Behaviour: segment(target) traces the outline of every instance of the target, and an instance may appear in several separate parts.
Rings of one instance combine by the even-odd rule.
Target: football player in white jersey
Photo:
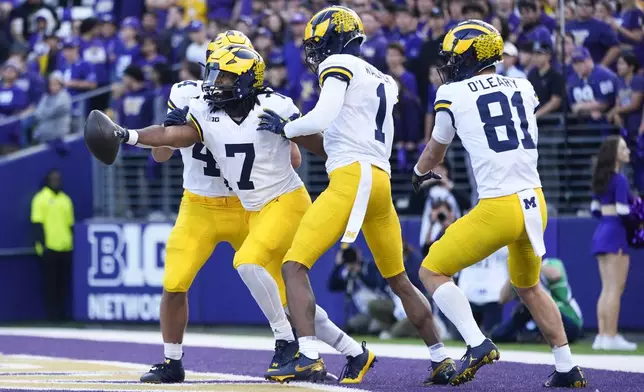
[[[321,91],[318,103],[312,111],[299,119],[287,121],[282,114],[269,111],[264,115],[259,129],[291,138],[324,132],[324,148],[328,156],[326,168],[330,178],[330,185],[316,200],[303,218],[292,245],[285,257],[282,271],[286,284],[290,314],[299,336],[299,357],[273,373],[272,379],[279,380],[286,378],[306,380],[311,376],[310,367],[318,365],[323,372],[323,363],[319,356],[314,319],[316,315],[315,300],[307,273],[320,256],[342,238],[342,242],[353,242],[361,229],[382,275],[386,278],[394,293],[402,300],[406,313],[430,349],[432,368],[425,384],[446,384],[456,369],[439,339],[429,305],[424,296],[410,283],[404,268],[401,226],[392,201],[391,192],[389,159],[392,151],[393,131],[392,108],[397,101],[398,89],[395,81],[360,58],[360,45],[365,37],[362,21],[352,9],[333,5],[315,14],[306,26],[303,44],[307,62],[318,75]],[[354,366],[351,378],[355,382],[362,380],[364,374],[360,366]]]
[[[493,26],[478,20],[469,20],[460,23],[446,34],[441,48],[448,61],[441,71],[445,84],[438,88],[435,104],[436,118],[431,138],[415,167],[412,182],[416,191],[442,160],[449,145],[457,132],[471,159],[480,201],[469,213],[452,224],[441,239],[433,244],[420,269],[421,280],[442,311],[456,326],[468,345],[462,366],[450,382],[453,386],[470,381],[480,367],[499,359],[498,348],[481,333],[473,317],[467,298],[451,279],[455,273],[478,262],[504,246],[509,248],[508,269],[511,281],[553,349],[556,370],[545,385],[555,387],[585,387],[587,383],[579,367],[574,364],[557,306],[539,284],[541,258],[545,252],[543,234],[547,221],[547,211],[537,167],[537,145],[538,133],[535,113],[538,103],[533,86],[526,80],[495,75],[495,64],[502,59],[503,41],[499,33]]]
[[[248,226],[245,221],[245,211],[239,200],[222,176],[212,155],[202,143],[197,143],[191,146],[180,149],[183,163],[183,181],[184,193],[176,222],[166,244],[166,253],[164,269],[163,292],[160,307],[160,323],[164,346],[164,363],[153,365],[149,372],[141,376],[141,382],[156,383],[184,382],[185,376],[182,361],[183,354],[182,343],[188,320],[188,301],[187,292],[198,272],[210,256],[219,242],[229,242],[235,250],[239,249],[248,233]],[[201,94],[201,80],[186,80],[173,85],[168,103],[169,110],[188,105],[191,98]],[[231,30],[219,34],[208,46],[208,55],[218,48],[232,44],[240,44],[252,47],[252,43],[243,33]],[[152,154],[157,162],[167,161],[175,151],[167,146],[153,149]]]
[[[260,55],[250,48],[240,45],[231,45],[215,51],[207,61],[201,96],[192,98],[186,108],[173,110],[166,118],[166,126],[151,126],[139,131],[120,129],[115,132],[121,141],[144,148],[166,146],[182,148],[203,142],[216,161],[223,177],[229,179],[228,184],[238,196],[246,212],[245,218],[249,226],[249,233],[235,253],[234,265],[256,301],[269,321],[278,341],[275,354],[266,376],[292,358],[299,348],[285,314],[286,296],[278,288],[276,281],[281,281],[281,265],[301,218],[311,203],[308,193],[291,164],[291,143],[283,137],[256,131],[264,106],[293,119],[301,114],[291,100],[263,87],[265,65]],[[315,321],[320,339],[336,349],[348,358],[347,370],[340,378],[340,382],[346,382],[346,374],[352,374],[355,366],[365,367],[372,354],[333,324],[324,310],[318,306]],[[293,140],[326,158],[320,135]],[[309,369],[322,379],[327,373]]]

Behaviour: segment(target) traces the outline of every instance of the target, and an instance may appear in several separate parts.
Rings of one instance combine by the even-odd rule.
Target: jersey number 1
[[[382,129],[386,114],[386,110],[387,106],[386,101],[385,86],[381,82],[377,88],[377,95],[379,99],[379,105],[376,117],[376,122],[375,139],[380,142],[385,143],[385,135]]]
[[[498,91],[480,96],[476,102],[479,112],[480,118],[484,125],[484,129],[489,147],[494,151],[499,153],[516,149],[520,146],[517,132],[514,123],[513,116],[507,96],[503,93]],[[522,144],[525,149],[535,149],[536,147],[534,142],[528,131],[528,123],[522,97],[520,92],[516,90],[511,99],[511,104],[516,108],[520,121],[520,125],[523,135]],[[499,140],[496,130],[497,127],[505,127],[507,134],[507,140]],[[490,109],[490,105],[494,103],[499,104],[501,109],[501,114],[492,116]]]

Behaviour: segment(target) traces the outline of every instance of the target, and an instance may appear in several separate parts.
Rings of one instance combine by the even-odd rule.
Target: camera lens
[[[443,212],[439,212],[437,215],[437,217],[438,221],[442,223],[443,222],[447,219],[447,215]]]

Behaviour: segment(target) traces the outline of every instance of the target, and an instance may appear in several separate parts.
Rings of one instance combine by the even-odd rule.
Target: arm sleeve
[[[431,137],[438,142],[446,145],[451,143],[456,133],[456,130],[454,126],[453,115],[448,110],[442,110],[436,109],[435,121],[433,131]]]
[[[32,200],[31,209],[31,222],[34,223],[43,223],[44,217],[43,205],[40,201],[40,198],[38,193]]]
[[[344,103],[347,84],[346,82],[336,78],[327,79],[323,85],[318,102],[312,110],[304,116],[287,124],[284,128],[285,136],[289,138],[314,134],[324,130],[329,127],[332,122],[339,114]]]

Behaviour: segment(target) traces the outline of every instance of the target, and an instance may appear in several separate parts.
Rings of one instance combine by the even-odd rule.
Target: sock
[[[335,349],[345,356],[354,357],[362,354],[363,350],[360,344],[345,333],[329,319],[328,315],[324,309],[316,305],[315,322],[315,329],[317,338]]]
[[[182,346],[181,342],[176,344],[174,343],[164,343],[164,357],[175,360],[181,360],[183,355]]]
[[[485,337],[480,330],[473,316],[470,304],[462,290],[455,285],[453,281],[448,281],[437,288],[433,295],[433,299],[445,315],[455,326],[467,344],[472,347],[476,347],[483,343]]]
[[[555,365],[556,371],[562,373],[566,373],[570,371],[574,366],[570,347],[567,343],[566,345],[559,347],[554,347],[552,350],[555,360]]]
[[[251,294],[269,322],[276,340],[284,340],[291,342],[295,340],[290,323],[289,323],[283,308],[276,282],[264,268],[257,265],[249,264],[242,264],[237,269],[238,273],[251,293]]]
[[[432,362],[440,363],[441,362],[449,357],[447,354],[446,349],[443,343],[438,343],[429,347],[430,354],[430,358]]]
[[[303,355],[310,359],[315,360],[319,358],[319,354],[317,344],[317,338],[313,336],[308,336],[306,337],[301,337],[298,339],[299,347],[299,352]]]

